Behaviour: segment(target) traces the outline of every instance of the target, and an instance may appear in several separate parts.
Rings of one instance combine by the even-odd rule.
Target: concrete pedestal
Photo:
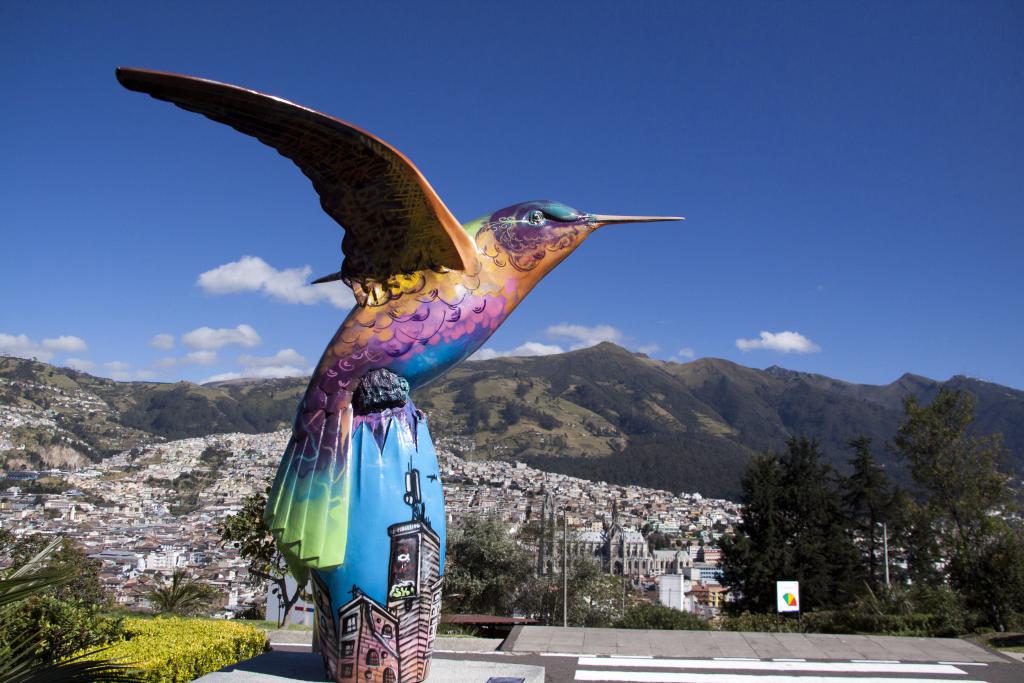
[[[319,654],[279,652],[272,651],[197,679],[197,683],[268,683],[321,682],[325,680],[321,658]],[[427,683],[508,683],[545,683],[544,667],[468,660],[443,659],[435,657],[432,661]]]

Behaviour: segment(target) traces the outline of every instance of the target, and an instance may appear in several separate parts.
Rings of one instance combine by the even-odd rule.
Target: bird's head
[[[533,275],[536,282],[571,253],[596,229],[609,224],[684,220],[678,217],[619,216],[587,213],[556,201],[538,200],[511,205],[475,222],[476,236],[490,233],[491,239],[477,239],[478,247],[499,266],[509,265],[519,271]]]

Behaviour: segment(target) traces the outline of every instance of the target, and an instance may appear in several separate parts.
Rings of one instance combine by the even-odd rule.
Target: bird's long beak
[[[662,216],[633,216],[601,215],[593,214],[588,217],[590,222],[594,223],[600,226],[619,223],[635,223],[650,222],[673,221],[682,221],[686,219],[682,217]]]

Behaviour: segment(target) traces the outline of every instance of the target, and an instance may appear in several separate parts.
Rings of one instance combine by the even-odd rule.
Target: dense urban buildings
[[[122,606],[141,607],[144,584],[181,567],[217,588],[223,595],[222,617],[232,616],[264,601],[264,590],[248,580],[247,564],[232,546],[222,546],[216,525],[226,516],[239,511],[244,497],[266,490],[287,441],[287,431],[264,434],[226,434],[143,445],[76,469],[9,472],[0,496],[0,526],[16,534],[66,535],[103,563],[101,578]],[[637,582],[654,581],[659,574],[682,574],[695,595],[706,594],[717,573],[714,544],[738,520],[738,507],[730,501],[706,499],[695,493],[678,493],[589,481],[540,471],[520,463],[470,460],[458,457],[441,441],[438,447],[445,487],[448,523],[455,528],[467,515],[495,515],[519,530],[532,524],[542,528],[535,549],[539,574],[559,569],[562,548],[568,547],[570,558],[592,555],[606,571],[631,577]],[[653,538],[668,546],[652,550]],[[456,450],[466,455],[465,443]]]

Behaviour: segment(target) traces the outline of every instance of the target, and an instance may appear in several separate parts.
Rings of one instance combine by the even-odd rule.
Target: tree
[[[60,577],[59,581],[42,584],[15,607],[7,611],[0,625],[0,648],[12,648],[28,633],[35,634],[30,656],[39,664],[65,659],[84,649],[118,638],[123,632],[121,618],[105,616],[102,612],[109,606],[109,598],[98,578],[100,562],[89,558],[69,539],[31,535],[18,539],[8,533],[0,534],[0,553],[15,567],[42,567]]]
[[[839,502],[839,488],[831,469],[822,463],[818,442],[805,438],[792,438],[783,454],[756,457],[742,479],[744,511],[736,537],[723,543],[723,580],[736,597],[734,609],[768,613],[775,608],[775,581],[785,579],[800,580],[803,603],[806,609],[838,607],[850,601],[855,585],[856,549],[848,532]]]
[[[741,478],[743,513],[734,536],[722,538],[723,583],[734,597],[734,604],[739,611],[770,612],[774,605],[775,581],[786,578],[781,575],[784,562],[784,512],[782,508],[781,469],[778,457],[772,453],[755,456]]]
[[[217,593],[212,587],[201,583],[180,569],[175,569],[169,580],[164,581],[162,585],[157,586],[145,592],[143,596],[151,605],[152,610],[159,614],[169,614],[183,616],[193,616],[206,610],[216,597]]]
[[[885,574],[882,524],[886,524],[886,531],[891,540],[897,535],[900,497],[882,468],[871,453],[871,439],[861,436],[848,444],[854,449],[854,455],[849,462],[853,473],[842,480],[843,504],[855,542],[860,554],[864,578],[872,591],[877,591],[884,581]]]
[[[636,629],[691,630],[709,630],[710,626],[708,622],[691,613],[679,611],[663,605],[645,602],[629,607],[622,618],[614,623],[615,628]]]
[[[971,436],[967,431],[974,418],[975,401],[972,395],[943,388],[929,405],[922,407],[912,395],[905,400],[905,418],[894,441],[897,452],[908,462],[921,501],[914,506],[917,539],[913,554],[915,578],[937,584],[946,581],[965,598],[968,607],[978,612],[989,626],[1005,631],[1016,614],[1024,613],[1024,543],[1017,518],[1018,510],[1009,485],[1010,477],[998,469],[1006,454],[1001,435]]]
[[[222,544],[232,544],[249,563],[250,584],[261,587],[268,581],[273,584],[272,589],[280,596],[283,607],[280,613],[278,627],[285,625],[293,607],[302,596],[305,580],[299,580],[294,591],[289,592],[286,578],[289,572],[284,556],[279,550],[264,520],[264,512],[266,504],[266,494],[256,493],[244,499],[240,512],[226,518],[219,527]]]
[[[120,635],[120,624],[112,631],[101,635],[87,629],[84,633],[65,629],[48,617],[44,620],[34,613],[40,600],[56,602],[64,609],[82,609],[79,602],[57,601],[53,593],[74,579],[73,570],[67,567],[56,568],[50,564],[61,542],[55,539],[32,557],[0,574],[0,680],[13,683],[60,683],[66,681],[120,682],[137,680],[137,675],[126,666],[105,660],[83,661],[83,657],[96,651],[96,647]],[[12,538],[7,533],[3,540],[8,541]]]
[[[563,625],[563,601],[567,598],[562,589],[567,585],[568,607],[565,614],[569,626],[579,626],[596,628],[609,626],[622,615],[623,578],[604,573],[595,559],[580,556],[569,560],[567,581],[563,579],[560,563],[556,572],[535,579],[533,587],[520,604],[521,610],[534,616],[543,623],[550,625]],[[559,538],[558,545],[559,552],[561,547]]]
[[[110,603],[110,597],[98,577],[103,562],[88,557],[72,540],[62,537],[54,548],[47,556],[47,564],[52,568],[66,571],[67,579],[52,588],[47,592],[59,600],[77,600],[87,607],[106,608]],[[11,564],[18,566],[25,564],[54,542],[53,537],[36,534],[31,534],[18,539],[11,536],[0,538],[0,554],[9,557]]]
[[[992,512],[1006,510],[1012,503],[1008,476],[997,467],[1006,457],[1001,435],[974,437],[968,435],[967,430],[974,417],[975,402],[972,395],[943,388],[929,406],[920,406],[912,395],[905,400],[905,418],[894,441],[897,452],[909,463],[912,476],[935,519],[947,523],[953,543],[964,547],[991,529]]]
[[[506,524],[493,517],[470,517],[464,520],[460,528],[449,532],[448,538],[444,596],[449,609],[458,613],[474,613],[500,615],[511,615],[527,603],[526,597],[537,587],[533,577],[534,560],[530,553],[518,544]]]

